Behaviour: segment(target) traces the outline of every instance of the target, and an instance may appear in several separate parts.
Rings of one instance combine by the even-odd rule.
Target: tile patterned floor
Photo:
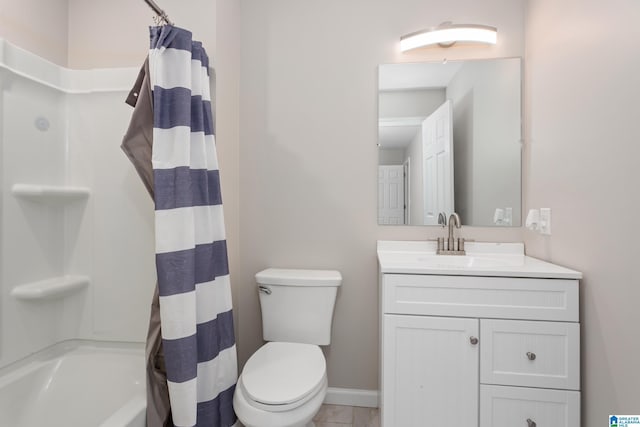
[[[380,427],[379,412],[377,408],[369,408],[324,404],[314,419],[315,427]]]

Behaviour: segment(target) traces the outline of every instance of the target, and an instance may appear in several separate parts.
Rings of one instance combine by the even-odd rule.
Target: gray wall
[[[640,109],[637,99],[640,89],[639,25],[640,3],[634,0],[597,1],[593,0],[534,0],[529,2],[527,23],[526,90],[527,139],[525,161],[525,208],[550,207],[553,215],[552,236],[546,238],[525,230],[525,243],[529,253],[582,271],[585,276],[581,283],[583,426],[592,427],[606,425],[609,414],[638,414],[640,406],[640,365],[637,358],[640,353],[640,275],[637,258],[640,233],[637,225],[640,199],[637,186],[640,181],[640,128],[638,124]]]
[[[140,66],[149,48],[149,26],[154,24],[152,10],[141,0],[69,0],[69,17],[68,44],[69,68],[102,68]],[[215,58],[216,36],[216,0],[189,0],[189,6],[185,8],[185,2],[180,0],[164,0],[159,3],[176,25],[188,29],[193,32],[195,38],[202,41],[210,56]]]
[[[39,0],[0,0],[0,37],[5,39],[18,46],[59,65],[67,65],[67,41],[68,31],[67,0],[49,0],[45,1]]]
[[[240,150],[240,256],[242,267],[239,277],[240,339],[240,359],[244,362],[262,343],[260,313],[254,277],[255,273],[266,267],[327,268],[340,270],[345,278],[337,300],[331,346],[327,350],[329,386],[368,389],[376,389],[378,384],[378,308],[376,239],[420,239],[433,238],[443,233],[440,228],[377,226],[377,197],[377,66],[386,63],[464,58],[524,55],[524,0],[455,1],[417,0],[386,1],[382,0],[325,1],[271,0],[242,0]],[[398,49],[400,36],[448,20],[496,25],[501,33],[498,45],[481,49],[461,46],[449,50],[431,49],[403,54]],[[497,230],[463,227],[465,236],[482,240],[509,241],[520,240],[520,229]]]
[[[406,151],[407,157],[409,164],[409,189],[408,193],[409,197],[409,223],[424,223],[424,190],[423,167],[422,131],[421,127],[417,132]]]

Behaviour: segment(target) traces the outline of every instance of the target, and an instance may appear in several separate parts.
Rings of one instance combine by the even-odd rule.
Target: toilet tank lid
[[[258,284],[267,285],[298,286],[332,286],[336,287],[341,285],[342,279],[340,272],[333,270],[321,270],[291,269],[269,268],[257,273],[255,277]]]

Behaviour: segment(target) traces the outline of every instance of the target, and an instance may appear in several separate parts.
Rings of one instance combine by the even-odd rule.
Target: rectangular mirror
[[[437,225],[441,213],[447,218],[453,212],[459,213],[463,225],[516,227],[521,225],[521,120],[521,58],[419,63],[387,64],[379,66],[378,107],[379,126],[378,141],[378,224]]]

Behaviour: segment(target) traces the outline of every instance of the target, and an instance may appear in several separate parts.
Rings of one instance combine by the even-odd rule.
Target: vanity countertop
[[[381,273],[449,275],[507,277],[574,279],[582,279],[582,273],[525,255],[523,243],[465,242],[466,255],[436,255],[437,245],[435,241],[378,241],[377,252]]]

